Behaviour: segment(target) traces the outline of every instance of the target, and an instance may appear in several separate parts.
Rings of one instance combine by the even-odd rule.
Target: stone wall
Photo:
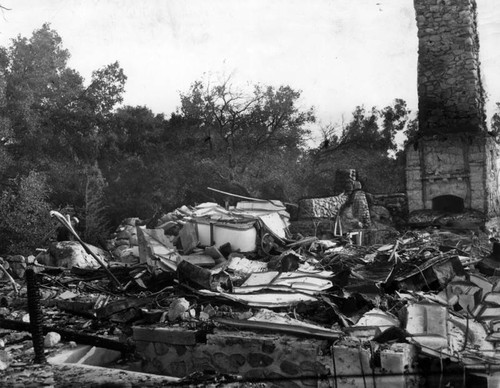
[[[487,151],[485,157],[485,167],[482,172],[485,180],[485,188],[486,196],[485,200],[487,209],[486,214],[489,218],[497,217],[500,216],[500,146],[493,138],[489,137],[486,140],[486,147]]]
[[[335,173],[335,177],[333,191],[334,194],[339,194],[344,192],[349,193],[354,189],[355,182],[357,181],[357,171],[354,169],[337,169]]]
[[[298,207],[299,205],[298,219],[301,220],[317,218],[324,219],[334,219],[349,199],[349,195],[343,192],[342,194],[335,196],[320,198],[307,198],[299,200]]]
[[[484,92],[481,81],[479,61],[479,44],[476,15],[476,0],[414,0],[419,40],[418,81],[419,111],[419,131],[423,134],[476,132],[485,131]]]
[[[341,220],[344,227],[344,232],[364,228],[369,228],[372,224],[372,217],[376,221],[388,224],[402,225],[406,223],[408,214],[408,203],[406,194],[402,193],[386,194],[369,194],[359,189],[359,181],[352,181],[352,187],[357,187],[348,195],[344,194],[332,197],[303,199],[299,201],[298,220],[293,220],[289,229],[292,234],[300,234],[304,236],[317,236],[321,238],[330,238],[334,234],[335,224],[335,218],[337,214],[341,216]],[[348,219],[356,219],[361,225],[355,226],[349,225]]]
[[[476,0],[414,0],[419,40],[419,54],[418,61],[419,131],[416,141],[406,149],[406,180],[409,212],[433,208],[433,200],[438,199],[454,201],[460,199],[463,203],[463,208],[480,211],[489,218],[500,216],[499,191],[499,146],[487,132],[484,105],[484,92],[481,80],[479,56],[479,39],[477,29]]]
[[[167,328],[157,329],[134,327],[134,334],[137,350],[143,358],[141,372],[160,374],[178,377],[183,377],[194,372],[211,371],[228,374],[239,374],[246,380],[274,380],[275,386],[281,387],[316,386],[328,387],[328,381],[321,382],[322,377],[326,379],[333,371],[333,360],[329,355],[327,340],[301,339],[285,335],[274,335],[256,334],[252,332],[219,332],[207,335],[205,342],[196,342],[197,332]]]
[[[170,327],[137,326],[132,329],[137,351],[143,360],[136,370],[142,372],[181,377],[197,372],[211,371],[242,376],[243,381],[252,381],[258,383],[263,387],[326,387],[339,386],[348,387],[371,386],[383,386],[389,383],[395,386],[418,387],[418,381],[416,359],[417,351],[413,345],[407,344],[377,345],[376,350],[364,345],[358,340],[343,340],[334,344],[328,340],[272,334],[258,334],[254,332],[217,330],[203,338],[197,331]]]
[[[417,150],[409,146],[407,153],[407,190],[409,211],[433,208],[433,199],[445,195],[452,195],[463,199],[465,209],[472,209],[480,211],[489,217],[497,217],[500,213],[499,187],[500,155],[499,146],[492,137],[486,134],[479,134],[475,136],[467,138],[455,135],[440,139],[427,138],[419,141]]]
[[[407,195],[404,193],[395,193],[391,194],[376,194],[369,196],[371,206],[381,206],[385,207],[396,222],[397,223],[403,223],[406,221],[408,214],[408,204]]]

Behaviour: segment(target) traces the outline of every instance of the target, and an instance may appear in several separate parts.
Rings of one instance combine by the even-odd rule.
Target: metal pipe
[[[123,287],[118,280],[109,269],[105,262],[92,251],[89,247],[78,235],[71,225],[62,214],[56,211],[51,211],[50,214],[51,216],[55,216],[61,224],[67,228],[79,242],[87,253],[91,255],[104,269],[107,273],[109,277],[118,287],[120,291],[123,291]]]
[[[25,271],[27,288],[28,308],[32,338],[35,356],[34,361],[35,364],[42,364],[46,363],[46,360],[44,352],[44,338],[42,325],[43,317],[40,302],[40,293],[38,285],[38,280],[33,268],[31,266]]]

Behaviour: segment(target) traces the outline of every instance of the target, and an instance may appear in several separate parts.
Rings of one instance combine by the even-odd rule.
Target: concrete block
[[[179,328],[161,327],[145,327],[133,326],[133,337],[135,341],[144,341],[165,343],[175,345],[196,345],[199,336],[198,331]]]
[[[398,343],[390,345],[390,348],[381,350],[380,354],[381,366],[381,372],[389,374],[402,374],[415,372],[418,353],[416,348],[413,344]]]
[[[446,289],[449,296],[454,295],[458,296],[458,304],[466,311],[473,311],[475,307],[479,304],[483,295],[483,291],[480,287],[469,281],[453,281],[448,284]]]
[[[351,327],[348,327],[343,329],[345,333],[352,337],[355,337],[362,340],[370,340],[381,333],[381,331],[380,327],[374,326],[355,326]]]
[[[436,304],[426,303],[415,303],[407,306],[407,319],[406,330],[411,334],[429,334],[441,336],[447,338],[447,326],[448,312],[447,307]]]
[[[91,350],[92,346],[88,345],[77,345],[77,348],[67,349],[58,352],[54,355],[48,358],[47,361],[51,364],[58,364],[67,363],[72,364],[77,362],[81,359]]]
[[[372,375],[372,369],[370,365],[371,351],[355,345],[351,346],[339,345],[332,346],[333,362],[333,371],[336,376],[355,376]]]
[[[78,361],[77,364],[82,364],[96,366],[104,366],[116,361],[121,358],[121,352],[104,348],[92,347],[87,354]]]

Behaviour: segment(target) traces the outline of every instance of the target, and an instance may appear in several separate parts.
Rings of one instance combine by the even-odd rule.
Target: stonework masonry
[[[465,208],[478,210],[491,217],[499,214],[500,207],[498,195],[499,177],[499,164],[498,159],[500,155],[499,148],[494,139],[486,135],[479,135],[468,140],[452,136],[448,138],[436,140],[430,139],[420,142],[417,150],[411,148],[407,150],[407,182],[408,206],[410,211],[422,209],[433,209],[433,204],[432,200],[443,195],[451,195],[461,198],[464,202]]]
[[[419,131],[423,134],[474,132],[485,130],[484,93],[482,86],[479,62],[479,40],[477,31],[476,8],[476,0],[414,0],[419,41],[418,82],[419,108]]]
[[[334,219],[342,208],[347,202],[349,198],[349,194],[343,193],[342,194],[335,196],[320,198],[308,198],[299,200],[299,219],[323,218],[326,219]]]
[[[487,133],[484,105],[484,92],[481,80],[479,57],[479,39],[477,29],[476,0],[414,0],[418,30],[419,44],[418,66],[419,130],[416,140],[408,146],[406,153],[406,183],[409,212],[427,209],[434,210],[437,203],[462,201],[461,208],[481,211],[489,220],[500,216],[499,192],[499,164],[500,148],[495,139]]]
[[[269,334],[240,331],[236,332],[220,330],[202,337],[197,332],[180,328],[166,327],[135,326],[133,335],[137,351],[143,361],[137,365],[136,371],[180,377],[186,376],[196,372],[211,371],[242,376],[243,381],[251,381],[262,386],[290,388],[295,387],[332,387],[336,386],[349,387],[404,386],[410,388],[419,386],[415,375],[416,369],[417,352],[414,345],[402,344],[380,345],[376,350],[364,349],[358,339],[343,340],[333,345],[328,340],[309,338],[299,338],[287,335]]]

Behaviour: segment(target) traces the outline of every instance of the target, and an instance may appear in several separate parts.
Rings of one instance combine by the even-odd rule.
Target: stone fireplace
[[[414,0],[418,30],[419,44],[418,67],[419,127],[417,136],[407,148],[406,157],[406,169],[408,205],[410,212],[420,210],[434,210],[438,212],[459,213],[470,210],[480,211],[489,221],[500,216],[499,187],[499,166],[500,149],[495,139],[487,132],[484,104],[484,92],[481,80],[475,0]]]

